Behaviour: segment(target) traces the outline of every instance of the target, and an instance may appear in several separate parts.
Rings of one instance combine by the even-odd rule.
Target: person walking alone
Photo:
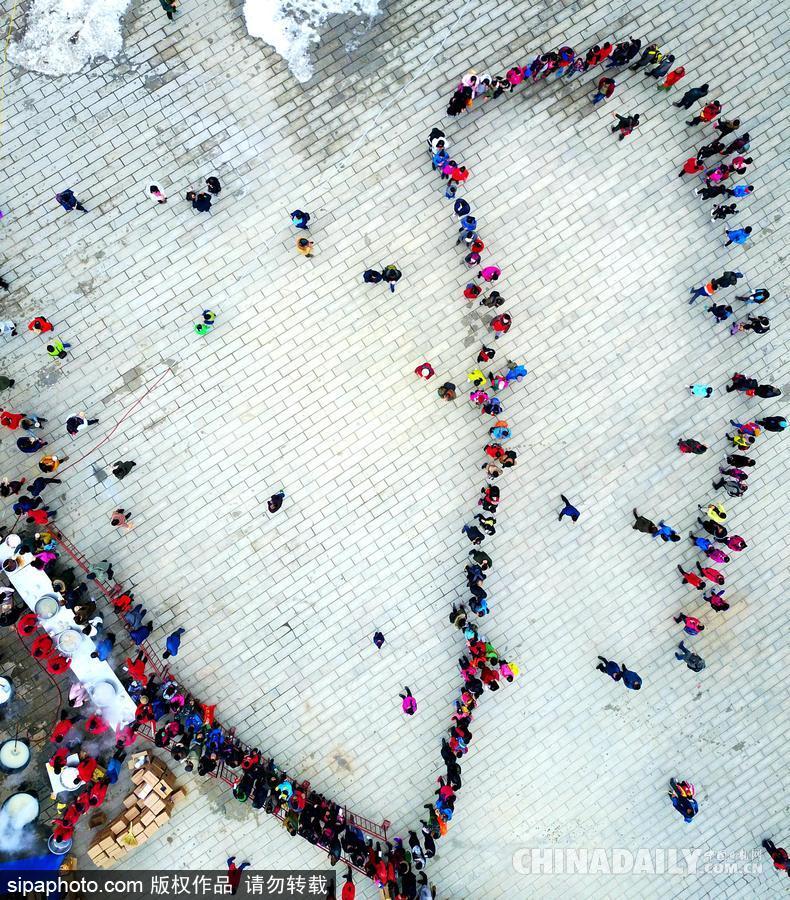
[[[135,527],[130,521],[132,515],[131,512],[122,508],[117,508],[111,516],[111,525],[120,529],[130,530]]]
[[[688,668],[695,672],[701,672],[706,666],[705,662],[702,657],[685,647],[684,642],[680,641],[678,649],[675,653],[675,658],[679,661],[685,662]]]
[[[64,210],[69,211],[76,209],[83,212],[89,212],[80,201],[76,197],[73,191],[69,188],[55,195],[55,198]]]
[[[578,520],[581,512],[574,506],[570,502],[564,495],[561,495],[561,499],[564,504],[563,509],[559,512],[558,521],[561,521],[563,517],[568,516],[575,524]]]
[[[296,249],[298,253],[307,258],[312,258],[313,254],[314,243],[310,238],[300,237],[296,241]]]
[[[417,710],[417,703],[411,692],[409,687],[406,685],[404,689],[405,693],[399,695],[402,700],[402,710],[406,715],[411,716],[415,714]]]
[[[168,658],[177,656],[180,647],[181,635],[187,630],[183,627],[178,629],[169,635],[166,640],[166,649],[163,654],[163,658],[168,659]]]

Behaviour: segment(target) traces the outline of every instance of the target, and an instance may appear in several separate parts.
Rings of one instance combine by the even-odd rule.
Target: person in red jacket
[[[77,806],[73,803],[67,807],[62,817],[63,822],[67,825],[74,826],[79,819],[81,814]]]
[[[235,856],[232,856],[227,859],[228,875],[228,879],[231,885],[231,894],[235,895],[240,885],[243,870],[251,865],[247,860],[238,866],[235,863]]]
[[[60,719],[54,728],[50,738],[50,742],[59,744],[63,741],[73,725],[80,720],[78,716],[68,717],[68,710],[62,710],[60,714]]]
[[[45,507],[40,507],[42,508],[29,510],[26,517],[27,524],[45,525],[56,518],[57,513]]]
[[[15,430],[19,427],[20,423],[25,416],[23,413],[14,413],[3,409],[0,413],[0,424],[10,430]]]
[[[108,730],[109,726],[99,714],[93,714],[86,720],[85,727],[86,733],[98,735],[102,734]]]
[[[253,748],[249,753],[245,755],[241,763],[242,769],[246,771],[252,768],[260,762],[261,758],[260,754],[256,748]]]
[[[681,611],[674,617],[674,621],[678,624],[682,622],[684,626],[684,631],[691,636],[695,636],[701,632],[705,627],[698,618],[686,615]]]
[[[720,571],[712,567],[701,567],[699,563],[696,563],[699,573],[708,580],[721,586],[725,584],[725,577]]]
[[[721,111],[722,107],[721,103],[717,100],[715,100],[705,106],[697,116],[686,122],[689,127],[697,124],[711,122],[718,116]]]
[[[28,613],[20,618],[16,625],[19,635],[25,637],[31,636],[38,629],[38,621],[37,616],[33,613]]]
[[[90,795],[87,789],[83,791],[74,799],[73,804],[81,816],[82,815],[86,814],[90,808],[89,799]]]
[[[415,374],[428,381],[435,373],[435,371],[429,362],[424,362],[415,368]]]
[[[495,332],[494,339],[498,339],[501,335],[506,334],[509,330],[512,324],[512,317],[507,313],[502,313],[491,320],[491,329]]]
[[[695,439],[685,438],[678,439],[677,445],[681,453],[690,453],[699,455],[705,453],[708,447]]]
[[[46,634],[42,634],[36,637],[31,646],[31,655],[36,659],[43,659],[50,655],[53,649],[53,640]]]
[[[49,760],[49,765],[51,765],[55,774],[60,774],[67,761],[70,752],[67,747],[59,747]]]
[[[592,66],[600,64],[610,56],[614,49],[613,45],[607,41],[594,53],[593,58],[590,64]]]
[[[456,166],[451,170],[448,185],[464,183],[468,178],[470,173],[465,166]]]
[[[97,760],[92,757],[84,750],[79,753],[80,761],[77,767],[77,771],[80,778],[83,782],[90,782],[98,765]]]
[[[41,334],[53,331],[54,326],[44,316],[37,316],[29,322],[28,329],[37,334]]]
[[[93,783],[89,791],[88,803],[92,807],[99,807],[105,800],[108,788],[107,780],[103,779]]]
[[[156,721],[153,711],[153,707],[146,695],[141,695],[135,713],[135,720],[139,727],[149,724],[155,725]]]
[[[66,824],[60,819],[53,819],[53,836],[56,842],[65,842],[71,840],[74,832],[73,826]]]
[[[764,839],[762,843],[763,848],[768,852],[776,869],[782,871],[786,871],[790,876],[790,869],[788,869],[789,859],[787,851],[783,847],[778,847],[769,839]]]
[[[111,603],[119,613],[126,612],[131,606],[134,596],[133,594],[123,593],[118,596],[111,599]]]
[[[667,74],[663,83],[657,87],[659,89],[668,90],[680,81],[685,75],[685,68],[681,66]]]
[[[145,661],[142,654],[138,654],[133,662],[128,656],[125,661],[125,668],[134,681],[144,687],[147,685],[149,678],[145,674]]]
[[[693,572],[685,572],[679,564],[677,567],[682,577],[683,582],[690,585],[700,591],[704,589],[704,582],[702,578]]]
[[[591,102],[595,105],[605,99],[609,99],[613,94],[616,87],[616,83],[614,79],[609,77],[604,76],[599,79],[596,92],[593,97]]]
[[[341,900],[355,900],[356,896],[356,889],[353,880],[353,874],[351,868],[348,867],[345,877],[345,882],[344,882],[341,894]]]
[[[481,664],[479,676],[483,682],[490,690],[495,691],[499,689],[499,681],[500,677],[498,669],[493,669]]]
[[[71,665],[71,659],[64,656],[57,652],[53,652],[47,659],[46,668],[47,672],[52,675],[59,675],[64,673],[70,669]]]
[[[704,169],[703,163],[696,157],[690,157],[685,162],[677,177],[682,177],[685,175],[696,175]]]

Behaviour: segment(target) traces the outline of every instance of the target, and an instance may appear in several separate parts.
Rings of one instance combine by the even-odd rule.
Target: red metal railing
[[[387,833],[391,823],[386,819],[379,824],[344,807],[343,811],[345,820],[379,841],[387,842]],[[59,528],[50,523],[47,528],[57,542],[80,569],[87,573],[92,570],[87,559]],[[171,671],[148,641],[143,641],[139,646],[148,666],[163,680],[171,676]],[[106,586],[98,577],[90,581],[110,602],[124,592],[123,586],[118,583]],[[226,765],[223,760],[210,775],[230,785],[234,785],[238,780],[238,773]],[[128,633],[132,628],[113,605],[117,620]],[[148,740],[153,741],[153,733],[148,726],[140,729],[137,733]],[[226,727],[218,721],[214,721],[227,735],[233,735],[233,730]],[[342,856],[343,863],[361,872],[364,871]],[[253,748],[239,740],[239,744],[245,753]],[[276,816],[281,820],[285,819],[286,811],[278,809]],[[308,790],[310,782],[304,782]]]

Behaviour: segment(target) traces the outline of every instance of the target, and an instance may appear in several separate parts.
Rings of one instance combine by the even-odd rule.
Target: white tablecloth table
[[[100,682],[110,682],[115,688],[115,697],[108,704],[101,706],[92,701],[104,719],[113,729],[134,721],[136,705],[123,687],[109,663],[90,657],[96,645],[86,636],[71,658],[70,671],[76,679],[83,683],[90,695],[92,686]],[[25,565],[12,572],[4,572],[10,583],[29,608],[34,612],[36,603],[42,595],[55,593],[51,580],[45,572],[30,565]],[[56,615],[49,619],[39,621],[40,626],[52,639],[57,649],[57,639],[62,632],[70,628],[82,629],[75,623],[72,611],[61,606]],[[9,535],[0,545],[0,563],[16,555],[14,543],[15,535]]]

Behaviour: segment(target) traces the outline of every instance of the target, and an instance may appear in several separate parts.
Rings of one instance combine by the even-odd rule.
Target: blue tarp
[[[0,862],[0,891],[6,897],[9,893],[8,879],[13,879],[17,876],[26,877],[34,877],[37,881],[47,877],[58,877],[53,874],[58,871],[65,857],[49,853],[39,856],[33,856],[5,862]],[[57,889],[47,893],[48,900],[59,900],[60,893]],[[35,876],[26,876],[21,873],[36,872]],[[21,895],[17,892],[16,897]]]
[[[65,857],[48,853],[42,856],[34,856],[6,862],[0,862],[0,870],[29,871],[29,870],[52,871],[59,869],[62,862]]]

